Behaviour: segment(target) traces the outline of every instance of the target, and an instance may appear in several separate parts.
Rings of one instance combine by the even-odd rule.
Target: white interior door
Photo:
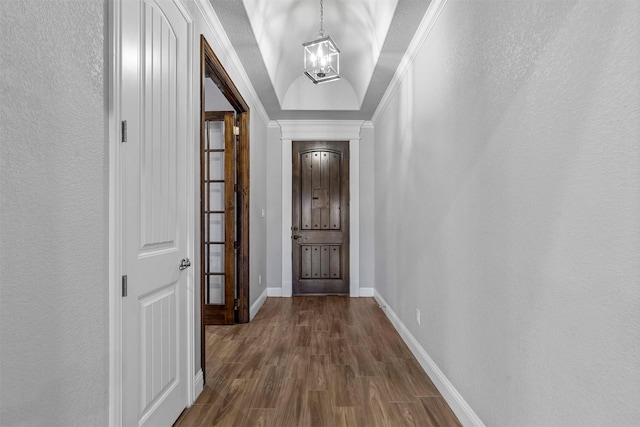
[[[189,142],[187,129],[189,23],[173,0],[121,0],[122,79],[121,108],[122,119],[127,121],[127,141],[122,144],[122,172],[123,274],[127,275],[127,295],[122,302],[122,368],[123,372],[122,421],[124,426],[171,426],[188,403],[187,354],[187,276],[191,270],[179,269],[181,260],[187,258],[187,146]]]

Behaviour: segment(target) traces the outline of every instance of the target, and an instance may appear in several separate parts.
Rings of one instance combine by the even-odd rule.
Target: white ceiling
[[[324,33],[331,36],[341,51],[339,81],[315,85],[303,74],[302,55],[302,43],[316,39],[320,26],[320,0],[210,0],[212,5],[271,119],[370,119],[393,75],[428,7],[430,0],[324,0]]]

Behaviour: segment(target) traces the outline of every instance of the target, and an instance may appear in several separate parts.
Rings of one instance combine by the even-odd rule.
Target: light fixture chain
[[[320,21],[320,35],[322,36],[324,35],[323,26],[323,0],[320,0]]]

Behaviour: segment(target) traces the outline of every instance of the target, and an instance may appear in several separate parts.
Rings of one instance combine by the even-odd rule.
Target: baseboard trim
[[[410,332],[400,319],[378,292],[374,290],[374,297],[378,303],[383,309],[386,315],[412,352],[422,367],[432,380],[463,426],[486,427],[480,419],[471,408],[424,349]]]
[[[194,390],[193,394],[194,398],[194,403],[197,399],[200,394],[203,390],[204,384],[204,378],[202,369],[200,369],[196,374],[194,377],[194,381],[193,382],[194,386]]]
[[[350,295],[353,297],[374,297],[375,288],[371,287],[359,287],[358,290],[358,295]],[[265,293],[266,291],[268,297],[284,297],[283,292],[283,287],[267,287]],[[251,314],[251,318],[253,318],[253,314]],[[262,297],[262,294],[259,299],[259,301]],[[253,305],[252,308],[253,311]]]
[[[268,291],[266,287],[263,292],[250,307],[250,313],[249,320],[251,321],[255,316],[258,312],[266,300],[266,299],[268,295]]]
[[[359,290],[359,296],[362,297],[374,297],[374,295],[375,289],[372,287],[360,287]]]
[[[267,287],[267,296],[270,297],[282,297],[282,288],[280,287]]]

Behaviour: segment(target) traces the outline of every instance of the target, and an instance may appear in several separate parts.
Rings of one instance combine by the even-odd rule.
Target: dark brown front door
[[[313,142],[293,141],[292,240],[293,263],[292,279],[293,294],[348,294],[349,290],[349,142]]]

